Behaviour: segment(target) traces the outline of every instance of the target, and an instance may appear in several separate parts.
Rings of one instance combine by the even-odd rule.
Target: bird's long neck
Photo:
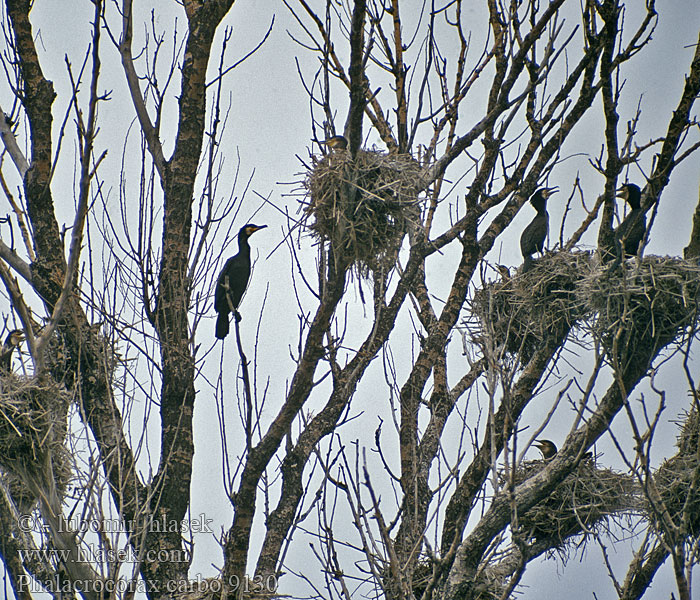
[[[628,192],[627,202],[630,207],[632,211],[637,211],[641,210],[641,192],[636,189],[629,189]]]
[[[250,246],[248,240],[248,236],[244,235],[239,235],[238,239],[239,253],[241,255],[250,256]]]
[[[547,216],[546,205],[546,201],[544,197],[537,193],[531,200],[531,205],[536,209],[537,215],[542,216]]]
[[[537,216],[542,217],[547,217],[548,215],[546,208],[546,204],[543,203],[535,206]]]

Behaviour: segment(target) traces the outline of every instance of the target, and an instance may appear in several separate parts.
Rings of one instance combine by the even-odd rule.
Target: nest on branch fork
[[[591,255],[584,252],[547,253],[542,259],[535,262],[530,270],[524,274],[491,282],[475,292],[472,302],[472,311],[478,318],[478,336],[491,335],[496,347],[503,347],[507,353],[520,355],[523,363],[527,362],[537,348],[547,337],[555,334],[559,337],[566,334],[576,321],[584,315],[586,310],[577,294],[577,282],[590,267]]]
[[[651,348],[669,342],[697,319],[698,296],[700,292],[700,266],[695,262],[672,257],[645,256],[641,261],[632,258],[612,270],[609,264],[599,262],[597,254],[579,251],[569,252],[561,251],[547,254],[525,273],[491,282],[475,292],[472,302],[472,311],[476,318],[475,338],[492,337],[493,347],[504,349],[506,353],[517,354],[525,364],[545,339],[567,335],[575,327],[583,328],[602,344],[611,360],[618,361],[622,367],[630,361],[648,360]]]
[[[71,474],[69,455],[64,445],[67,431],[67,413],[71,400],[69,392],[61,385],[49,378],[19,376],[11,373],[5,375],[0,381],[0,446],[4,449],[0,456],[0,469],[4,472],[3,477],[21,512],[29,511],[38,494],[47,491],[64,493]]]
[[[698,459],[698,447],[700,443],[700,416],[694,407],[686,416],[677,443],[679,450],[678,454],[665,461],[655,473],[654,480],[656,488],[659,492],[662,506],[655,506],[647,501],[646,511],[647,517],[658,532],[664,529],[662,511],[665,510],[675,526],[681,529],[683,533],[697,539],[700,535],[700,488],[698,477],[700,466]]]
[[[576,468],[544,499],[522,514],[518,515],[518,524],[521,531],[529,538],[548,540],[558,550],[563,551],[574,542],[573,538],[580,534],[587,535],[605,530],[608,526],[608,520],[620,512],[631,511],[639,507],[638,488],[632,476],[604,468],[598,468],[591,459],[583,459]],[[515,483],[520,484],[546,466],[546,460],[525,461],[515,473]]]
[[[329,243],[335,263],[344,266],[355,266],[359,275],[368,276],[371,271],[386,271],[394,265],[403,238],[412,223],[418,220],[422,171],[420,164],[409,155],[383,153],[378,151],[360,149],[354,158],[345,150],[336,150],[315,161],[304,182],[308,200],[304,213],[304,221],[313,236],[321,242]]]

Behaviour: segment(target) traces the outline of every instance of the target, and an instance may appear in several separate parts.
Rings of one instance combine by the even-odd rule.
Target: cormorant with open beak
[[[348,143],[347,139],[341,135],[336,135],[327,139],[322,143],[332,150],[343,150],[347,149]]]
[[[542,440],[537,440],[532,444],[539,449],[542,455],[543,460],[550,460],[557,454],[558,450],[557,446],[550,440],[544,439],[540,439]],[[590,451],[588,451],[583,454],[582,458],[585,460],[593,460],[593,453]]]
[[[218,314],[215,333],[217,338],[224,339],[229,332],[229,313],[233,311],[235,319],[240,321],[240,316],[237,310],[249,281],[251,269],[250,247],[248,239],[254,232],[266,227],[266,225],[247,224],[241,228],[238,234],[238,242],[239,250],[237,254],[227,260],[220,274],[216,285],[214,306]]]
[[[556,445],[552,441],[544,439],[537,440],[532,444],[541,452],[543,460],[548,460],[554,457],[558,450]]]
[[[619,255],[621,259],[636,255],[640,244],[646,232],[646,217],[644,211],[641,207],[641,190],[636,184],[630,183],[625,183],[617,191],[617,197],[625,200],[630,207],[631,211],[614,231],[614,236]]]

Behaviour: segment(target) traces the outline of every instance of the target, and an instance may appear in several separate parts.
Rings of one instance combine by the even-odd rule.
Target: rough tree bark
[[[655,3],[627,8],[620,0],[428,3],[415,15],[397,0],[284,0],[299,75],[308,97],[310,130],[346,136],[349,149],[313,148],[304,162],[301,208],[264,197],[280,214],[291,256],[271,283],[286,290],[279,313],[298,312],[299,336],[287,365],[278,368],[260,336],[237,338],[249,385],[242,392],[222,346],[219,366],[202,324],[212,312],[211,289],[243,214],[253,214],[252,202],[239,200],[225,168],[225,135],[233,88],[242,87],[229,54],[233,0],[187,0],[144,16],[140,2],[92,0],[88,50],[43,48],[35,22],[38,2],[5,0],[1,139],[8,160],[0,162],[0,186],[13,217],[0,222],[0,276],[6,292],[0,305],[8,331],[20,326],[27,339],[0,377],[0,532],[0,552],[13,593],[22,600],[35,597],[28,581],[54,593],[93,599],[138,596],[188,600],[296,595],[304,582],[315,597],[342,598],[370,594],[402,600],[513,598],[530,563],[543,555],[567,556],[577,544],[589,550],[615,526],[638,537],[625,576],[608,573],[619,599],[648,597],[658,571],[668,561],[678,597],[690,600],[700,526],[700,405],[693,358],[700,287],[700,207],[676,206],[664,196],[680,165],[698,155],[697,100],[700,94],[700,38],[693,51],[679,98],[666,115],[630,111],[624,84],[633,64],[654,51]],[[683,258],[653,256],[615,257],[616,189],[625,181],[639,182],[650,235],[657,215],[686,210],[694,225]],[[221,555],[201,558],[195,538],[182,532],[194,513],[195,406],[208,410],[217,405],[223,473],[211,490],[232,513],[229,521],[215,524]],[[561,196],[569,199],[551,202],[549,250],[524,274],[506,252],[537,188],[558,184]],[[656,373],[674,373],[689,395],[672,408],[682,423],[677,452],[658,463],[658,429],[669,410]],[[565,423],[554,457],[535,461],[532,442]],[[107,109],[131,123],[117,140],[99,137]],[[618,450],[625,472],[608,469],[592,449],[604,440]],[[49,53],[66,54],[66,81],[48,80]],[[279,343],[287,343],[281,317],[260,310],[258,333],[272,320]],[[620,494],[606,504],[577,493],[607,486]],[[105,90],[105,62],[121,69],[115,90]],[[653,120],[659,137],[643,143],[636,131]],[[243,396],[240,422],[232,424],[230,407]],[[345,425],[359,422],[366,437],[354,440]],[[238,331],[248,333],[256,320],[251,308]],[[105,167],[107,157],[122,155],[119,173]],[[257,90],[253,77],[244,87],[254,106]],[[218,570],[203,580],[198,571],[203,562]],[[161,24],[178,14],[177,28]]]

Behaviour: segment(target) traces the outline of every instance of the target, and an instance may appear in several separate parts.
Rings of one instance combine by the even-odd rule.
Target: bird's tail
[[[229,331],[229,323],[228,312],[223,311],[218,314],[216,323],[215,334],[218,339],[224,339],[228,335]]]
[[[531,268],[533,264],[533,260],[531,255],[525,255],[522,269],[522,273],[526,272]]]

